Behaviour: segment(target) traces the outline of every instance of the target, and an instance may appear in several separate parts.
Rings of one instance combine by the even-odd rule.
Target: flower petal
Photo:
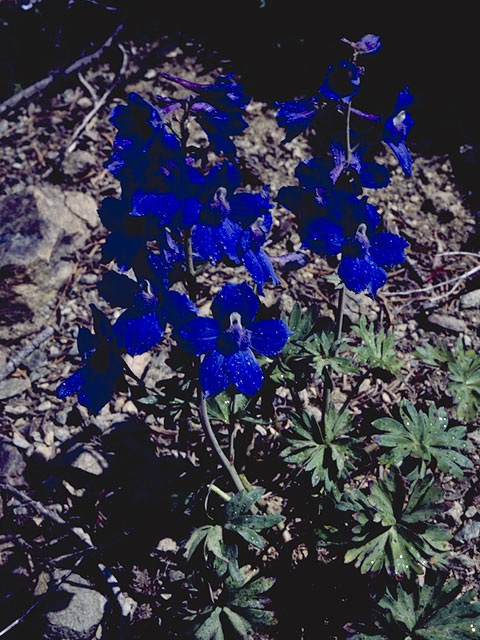
[[[195,225],[192,234],[193,251],[203,260],[208,260],[214,264],[215,264],[223,257],[223,247],[219,245],[214,235],[212,226],[206,225]]]
[[[226,283],[221,290],[216,296],[212,304],[212,312],[214,317],[223,328],[227,327],[230,323],[230,315],[234,312],[240,313],[243,326],[250,327],[259,309],[259,302],[257,297],[251,288],[247,283],[236,284]]]
[[[149,350],[159,342],[163,336],[164,328],[155,311],[141,316],[138,316],[133,310],[127,310],[118,318],[113,327],[113,331],[116,341],[117,346],[126,350],[131,356],[142,354]]]
[[[88,367],[84,367],[74,373],[62,382],[57,388],[56,392],[58,398],[64,398],[77,393],[80,389],[87,381],[89,377],[89,371]]]
[[[301,235],[304,247],[308,248],[321,255],[328,256],[335,256],[340,252],[345,242],[345,231],[341,226],[325,218],[321,218],[311,223],[303,229]]]
[[[382,232],[374,235],[370,242],[369,252],[370,256],[375,263],[382,267],[392,267],[405,261],[405,250],[409,245],[405,239],[398,235],[392,233]]]
[[[251,344],[254,350],[263,355],[268,356],[273,356],[279,354],[285,345],[291,333],[283,321],[276,319],[268,319],[260,321],[254,323],[252,327]]]
[[[78,402],[89,409],[91,412],[97,413],[111,400],[116,388],[117,379],[108,378],[102,375],[93,375],[78,392]]]
[[[376,294],[377,290],[386,283],[387,277],[386,271],[367,258],[354,258],[346,256],[341,261],[338,270],[338,274],[348,288],[356,293],[365,291],[373,298]]]
[[[199,375],[200,384],[206,396],[211,396],[219,394],[229,386],[230,382],[228,377],[224,369],[225,359],[222,354],[215,350],[211,353],[205,356],[200,366]]]
[[[195,317],[187,323],[178,327],[176,333],[177,339],[180,346],[193,355],[197,356],[201,354],[210,352],[215,349],[220,329],[219,323],[215,319],[202,317]]]
[[[263,249],[260,249],[256,251],[249,249],[242,257],[242,262],[254,281],[258,288],[259,293],[263,296],[263,284],[269,280],[271,280],[273,284],[280,284],[280,281],[274,271],[269,257]]]
[[[112,306],[126,308],[132,305],[134,297],[140,289],[138,283],[126,276],[113,271],[108,271],[97,286],[100,295]]]
[[[237,388],[239,392],[248,395],[253,395],[259,391],[263,382],[263,373],[250,348],[243,350],[239,350],[234,354],[225,358],[225,368],[232,383]]]
[[[276,118],[279,127],[285,129],[286,135],[283,142],[289,142],[305,130],[307,127],[311,125],[317,114],[319,106],[315,98],[312,97],[303,99],[284,102],[277,102],[276,105],[279,109]]]
[[[244,227],[254,222],[258,218],[268,214],[273,205],[269,201],[268,188],[264,188],[261,193],[240,193],[236,194],[230,198],[230,205],[231,209],[229,215],[232,220],[240,224]]]
[[[386,140],[386,142],[396,157],[402,169],[407,176],[412,176],[412,168],[413,162],[409,151],[407,147],[404,142],[395,143]]]

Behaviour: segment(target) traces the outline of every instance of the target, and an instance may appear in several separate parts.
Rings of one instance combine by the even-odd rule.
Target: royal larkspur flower
[[[237,255],[251,276],[257,287],[259,293],[263,296],[263,284],[270,280],[273,284],[280,284],[280,280],[275,274],[270,257],[263,248],[273,223],[272,215],[268,212],[248,226],[243,230],[237,245]]]
[[[83,362],[84,366],[61,383],[57,389],[57,398],[64,398],[78,393],[78,401],[96,414],[109,402],[116,391],[125,387],[124,374],[124,364],[121,356],[121,352],[112,340],[112,327],[106,316],[93,305],[91,305],[94,327],[94,334],[83,327],[79,329],[77,341],[78,350]]]
[[[404,239],[395,234],[378,231],[381,218],[377,210],[365,197],[358,197],[355,193],[335,188],[331,181],[331,177],[322,161],[316,159],[307,163],[300,163],[296,170],[296,174],[303,186],[295,187],[283,187],[276,198],[278,202],[296,214],[302,246],[326,257],[341,255],[338,274],[348,288],[358,293],[365,291],[374,298],[378,289],[385,284],[387,277],[386,269],[405,261],[404,252],[408,245]]]
[[[329,100],[347,103],[358,93],[360,86],[360,70],[358,66],[349,60],[344,60],[334,65],[330,66],[323,83],[319,91],[319,96],[326,98]]]
[[[226,283],[212,302],[213,319],[199,316],[178,328],[175,332],[179,344],[191,354],[197,356],[204,355],[200,368],[199,377],[201,387],[206,396],[216,395],[232,385],[241,393],[251,395],[259,391],[263,383],[263,372],[255,357],[254,352],[270,357],[279,354],[285,345],[290,332],[283,321],[277,319],[255,320],[259,309],[259,300],[247,283],[237,284]]]
[[[322,85],[314,96],[283,102],[276,102],[278,112],[276,117],[278,125],[285,130],[286,135],[283,142],[289,142],[312,125],[325,108],[330,106],[347,105],[360,88],[360,73],[358,67],[351,62],[345,60],[329,68]],[[367,114],[357,113],[363,117],[372,118]]]
[[[347,287],[356,293],[365,292],[374,298],[378,289],[386,283],[387,279],[386,269],[392,267],[405,261],[405,249],[409,246],[407,241],[399,235],[386,232],[379,232],[368,236],[365,229],[365,225],[360,225],[354,237],[346,238],[342,248],[342,255],[338,269],[338,275]]]
[[[367,34],[359,40],[354,42],[345,38],[340,39],[347,44],[349,44],[358,55],[363,54],[372,54],[377,52],[382,48],[380,37],[376,35],[372,34]]]
[[[213,84],[202,84],[189,81],[166,73],[162,73],[163,77],[180,85],[197,94],[198,98],[189,102],[189,111],[197,120],[206,133],[213,151],[217,153],[223,152],[226,156],[232,159],[236,154],[236,147],[230,138],[239,134],[249,126],[244,118],[245,108],[251,99],[244,94],[242,86],[233,79],[233,74],[218,77]]]
[[[120,351],[125,351],[132,356],[144,353],[159,343],[163,336],[167,322],[176,325],[189,320],[196,316],[196,308],[186,295],[170,290],[161,290],[153,291],[148,280],[137,282],[124,275],[111,271],[104,275],[98,286],[100,295],[112,306],[121,307],[125,309],[112,326],[110,340],[117,346]]]
[[[407,110],[413,103],[413,98],[407,86],[398,95],[396,103],[391,116],[387,118],[384,124],[383,135],[383,140],[390,148],[397,158],[400,165],[406,175],[409,176],[412,174],[412,159],[409,151],[405,143],[411,128],[414,123],[413,118]]]
[[[177,164],[181,162],[183,157],[180,141],[177,136],[166,127],[162,113],[154,106],[134,92],[127,97],[127,104],[114,106],[109,121],[118,129],[115,137],[113,154],[105,166],[114,176],[121,180],[122,186],[129,187],[149,174],[161,176],[161,168],[172,163]]]

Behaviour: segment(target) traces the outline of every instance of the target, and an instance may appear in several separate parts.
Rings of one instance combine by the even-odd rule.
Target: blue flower
[[[357,293],[365,291],[373,298],[376,294],[378,289],[386,283],[387,275],[385,268],[392,267],[405,261],[405,249],[409,246],[407,241],[395,234],[384,232],[374,234],[369,238],[366,233],[365,225],[360,225],[355,236],[347,239],[342,248],[342,257],[338,270],[338,275],[349,289]]]
[[[272,215],[268,213],[257,219],[254,223],[243,230],[237,248],[237,254],[254,281],[258,288],[259,293],[263,296],[263,284],[269,280],[274,284],[280,284],[280,280],[275,273],[269,256],[262,247],[266,240],[272,225]]]
[[[350,102],[353,97],[360,89],[360,72],[358,67],[352,62],[348,60],[343,60],[335,65],[330,66],[323,83],[319,91],[320,95],[330,100],[339,101],[345,103]]]
[[[164,72],[160,74],[165,78],[174,82],[200,95],[204,101],[209,103],[218,109],[225,111],[241,111],[250,103],[250,98],[244,94],[243,87],[233,79],[233,74],[229,74],[225,76],[220,76],[211,84],[202,84],[189,81],[169,74]]]
[[[220,110],[206,102],[194,102],[191,107],[191,111],[196,117],[199,123],[207,135],[212,149],[216,153],[223,152],[228,158],[234,158],[236,154],[236,148],[234,144],[230,139],[230,136],[236,136],[249,126],[244,119],[242,114],[235,111],[231,112]]]
[[[351,41],[346,38],[342,38],[341,40],[352,47],[357,54],[371,54],[375,53],[380,50],[382,46],[380,41],[380,37],[376,35],[371,34],[367,34],[359,40],[355,42]]]
[[[111,331],[111,339],[116,345],[120,351],[124,351],[133,356],[144,353],[154,347],[162,339],[167,321],[174,324],[188,321],[196,315],[196,309],[187,296],[174,291],[161,290],[154,293],[148,281],[136,282],[126,276],[110,271],[102,279],[98,286],[99,291],[103,298],[113,306],[122,307],[126,309],[119,317],[114,324]]]
[[[212,148],[217,153],[223,152],[228,158],[234,158],[236,154],[236,147],[229,137],[237,135],[249,126],[244,119],[244,109],[251,99],[244,94],[242,86],[233,80],[233,75],[221,76],[212,84],[199,84],[162,72],[162,76],[198,94],[200,100],[193,100],[190,104],[190,112],[195,115],[199,123],[206,133]]]
[[[299,99],[283,102],[276,102],[275,104],[279,109],[276,118],[279,127],[285,129],[286,134],[283,142],[289,142],[303,132],[312,124],[316,117],[320,106],[318,100],[314,97]]]
[[[74,394],[78,394],[78,401],[96,414],[109,402],[113,395],[124,383],[124,364],[118,349],[112,342],[112,328],[106,316],[93,305],[91,305],[94,324],[94,334],[84,328],[80,328],[77,341],[79,353],[85,365],[61,383],[57,389],[57,397],[64,398]]]
[[[405,143],[405,141],[414,122],[410,114],[406,109],[411,106],[413,99],[407,86],[399,93],[393,113],[385,122],[383,133],[383,139],[393,152],[397,158],[401,167],[406,175],[410,176],[412,172],[412,159]]]
[[[274,319],[254,321],[259,309],[259,301],[251,288],[245,283],[238,285],[227,283],[217,295],[212,304],[213,318],[197,317],[177,330],[175,334],[180,345],[192,355],[206,354],[200,366],[200,385],[207,396],[216,395],[232,385],[241,393],[252,395],[259,391],[263,383],[263,373],[252,351],[268,356],[278,355],[285,345],[290,333],[283,321]]]
[[[145,174],[158,173],[161,167],[173,161],[178,164],[182,159],[182,153],[180,141],[176,135],[166,128],[161,112],[136,93],[131,93],[127,98],[127,104],[115,106],[109,120],[117,128],[117,132],[114,143],[114,152],[105,167],[126,186],[143,178]]]

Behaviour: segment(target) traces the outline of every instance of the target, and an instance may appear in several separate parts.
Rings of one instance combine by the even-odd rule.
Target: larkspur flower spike
[[[238,285],[227,283],[216,296],[212,305],[213,318],[197,317],[177,329],[175,335],[180,345],[191,354],[197,356],[204,355],[200,368],[200,385],[207,396],[216,395],[232,385],[241,393],[252,395],[259,391],[263,383],[263,373],[254,355],[254,351],[265,356],[273,356],[279,354],[285,345],[290,333],[283,321],[276,319],[254,321],[259,309],[259,301],[252,289],[245,282]]]

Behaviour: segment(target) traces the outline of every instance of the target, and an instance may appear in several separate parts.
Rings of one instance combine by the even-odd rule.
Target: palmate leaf
[[[194,530],[185,544],[185,556],[189,562],[198,549],[202,548],[204,557],[216,571],[217,575],[222,576],[228,571],[232,577],[238,574],[238,550],[237,541],[245,541],[260,549],[265,548],[265,540],[258,532],[272,527],[280,523],[283,518],[279,515],[252,515],[251,508],[265,492],[263,488],[256,488],[249,492],[240,491],[225,505],[223,515],[218,523],[203,526]]]
[[[329,332],[322,332],[319,334],[315,334],[305,341],[303,347],[305,351],[313,356],[313,363],[317,376],[321,376],[325,367],[329,367],[334,371],[338,373],[358,373],[359,369],[349,358],[342,357],[338,354],[342,352],[347,346],[347,342],[346,337],[336,341],[334,331]]]
[[[367,326],[365,316],[361,316],[359,325],[352,327],[352,330],[361,338],[363,345],[351,348],[353,352],[357,354],[357,360],[362,363],[367,365],[371,368],[380,368],[400,378],[402,363],[397,359],[394,347],[395,343],[395,339],[392,333],[387,333],[382,329],[376,334],[373,322]]]
[[[338,505],[341,510],[351,512],[355,523],[351,531],[349,543],[350,548],[345,555],[345,562],[355,562],[355,566],[363,573],[385,570],[397,579],[410,576],[412,571],[419,574],[432,563],[441,566],[444,562],[444,553],[449,547],[448,541],[451,537],[446,526],[429,523],[441,511],[438,505],[443,494],[441,490],[435,486],[433,476],[427,476],[414,482],[407,491],[399,472],[393,472],[383,481],[378,481],[373,483],[368,494],[357,489],[352,489],[345,493],[343,501]]]
[[[475,421],[478,417],[480,409],[480,355],[476,355],[474,351],[470,350],[465,351],[462,342],[459,340],[456,347],[454,360],[448,362],[449,375],[450,381],[447,390],[453,397],[457,405],[457,415],[460,420]]]
[[[463,342],[458,340],[454,349],[450,350],[446,344],[439,343],[433,348],[429,343],[417,349],[414,354],[418,359],[431,366],[435,366],[447,370],[449,381],[447,390],[457,406],[457,415],[459,420],[472,422],[478,419],[480,408],[480,356],[472,350],[465,350]]]
[[[382,447],[388,450],[380,459],[381,464],[390,464],[399,466],[405,461],[410,458],[416,459],[421,468],[417,470],[419,477],[423,477],[428,467],[435,463],[440,470],[460,478],[464,476],[462,468],[472,468],[472,462],[461,452],[472,450],[472,444],[466,438],[466,426],[448,427],[448,420],[445,410],[437,408],[431,405],[427,414],[421,411],[417,411],[409,401],[403,401],[400,406],[400,417],[402,422],[389,418],[381,418],[374,421],[373,426],[383,434],[373,436],[373,440]]]
[[[274,585],[274,578],[263,578],[251,579],[256,574],[248,567],[242,567],[235,579],[231,577],[225,580],[224,587],[218,598],[215,606],[204,610],[197,615],[194,624],[194,637],[200,640],[228,640],[235,638],[250,639],[254,630],[276,625],[277,621],[274,614],[270,609],[271,599],[265,594]]]
[[[207,399],[207,405],[209,417],[227,424],[231,424],[231,422],[237,419],[242,415],[250,400],[248,397],[238,393],[234,394],[225,391],[215,396],[212,396]]]
[[[298,385],[307,380],[311,372],[310,358],[306,356],[303,346],[305,342],[313,333],[319,317],[319,308],[314,305],[303,311],[299,303],[296,302],[288,318],[283,312],[281,318],[292,332],[282,352],[277,358],[276,363],[270,375],[270,379],[278,384],[283,385],[295,383]]]
[[[323,426],[319,424],[315,418],[306,412],[299,414],[292,412],[288,414],[292,422],[292,426],[286,439],[288,445],[280,454],[287,463],[293,464],[311,474],[312,487],[316,487],[319,483],[325,491],[334,496],[336,500],[340,498],[344,482],[350,471],[354,468],[353,461],[359,457],[360,441],[351,437],[352,425],[352,417],[347,411],[339,415],[334,408],[330,408]]]
[[[461,587],[456,580],[445,581],[444,576],[427,574],[425,586],[414,585],[412,589],[406,591],[400,584],[385,594],[379,602],[374,614],[373,624],[368,628],[348,635],[349,640],[389,640],[393,638],[409,638],[413,640],[470,640],[478,637],[480,626],[480,603],[475,601],[476,591],[470,591],[458,597]],[[363,625],[355,625],[359,628]]]

